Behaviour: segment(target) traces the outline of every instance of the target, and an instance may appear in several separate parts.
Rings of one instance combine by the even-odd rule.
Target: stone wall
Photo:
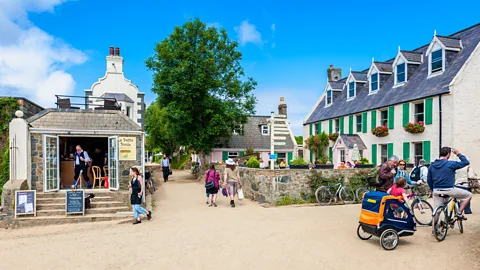
[[[136,160],[134,161],[119,161],[119,170],[120,190],[128,190],[128,186],[131,179],[130,176],[130,168],[136,166],[141,166],[142,164],[142,136],[121,136],[124,137],[136,137],[136,149],[137,151],[136,156]]]
[[[298,198],[307,199],[304,195],[310,196],[312,192],[309,185],[310,170],[293,169],[279,170],[272,170],[245,168],[239,168],[242,186],[245,196],[260,203],[274,204],[278,201],[280,201],[282,196],[288,195],[293,198]],[[347,183],[349,178],[353,176],[358,172],[363,171],[367,172],[372,169],[343,169],[339,170],[335,169],[327,169],[325,170],[316,170],[326,177],[342,175]],[[218,170],[222,171],[222,180],[223,178],[223,174],[224,166],[218,166]]]

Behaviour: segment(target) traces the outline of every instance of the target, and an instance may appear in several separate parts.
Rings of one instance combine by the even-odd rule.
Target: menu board
[[[84,214],[84,190],[67,190],[66,193],[66,205],[65,210],[66,208],[66,214]]]
[[[120,137],[119,140],[119,147],[120,153],[119,160],[136,160],[136,137]]]
[[[28,215],[32,214],[36,217],[36,191],[34,190],[28,190],[23,191],[15,191],[15,217],[17,217],[17,215]]]

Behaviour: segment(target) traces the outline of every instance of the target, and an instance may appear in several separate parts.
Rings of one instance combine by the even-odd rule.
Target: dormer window
[[[269,127],[266,125],[262,125],[261,127],[262,135],[266,136],[269,135]]]
[[[355,96],[355,81],[353,81],[348,84],[348,99],[353,99]]]
[[[328,105],[332,104],[332,90],[327,90],[327,92],[326,105]]]
[[[406,64],[404,63],[397,65],[396,70],[396,82],[397,84],[404,83],[406,80]]]
[[[376,74],[372,74],[370,78],[370,88],[372,92],[377,91],[378,89],[378,73],[374,73]]]
[[[443,50],[441,49],[431,53],[431,73],[434,73],[443,71]]]

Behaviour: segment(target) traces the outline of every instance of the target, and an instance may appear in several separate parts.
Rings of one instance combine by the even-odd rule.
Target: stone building
[[[474,116],[480,113],[480,109],[475,102],[480,91],[480,44],[480,23],[448,36],[434,34],[430,43],[410,51],[398,49],[396,57],[383,61],[373,60],[369,67],[361,71],[351,71],[344,77],[331,75],[342,72],[331,67],[328,72],[329,76],[324,92],[304,121],[303,134],[305,138],[323,131],[329,134],[335,133],[344,134],[357,134],[361,139],[367,148],[362,155],[374,164],[380,164],[394,153],[412,164],[423,158],[429,163],[438,157],[439,149],[443,146],[457,147],[470,159],[474,167],[480,166],[480,146],[477,134],[480,129],[480,124]],[[345,158],[339,152],[343,149],[338,148],[333,152],[333,141],[328,153],[335,166]],[[414,122],[423,123],[424,131],[419,133],[407,132],[404,127]],[[388,129],[388,136],[376,136],[371,131],[379,126]],[[315,154],[306,149],[306,157],[314,161]]]

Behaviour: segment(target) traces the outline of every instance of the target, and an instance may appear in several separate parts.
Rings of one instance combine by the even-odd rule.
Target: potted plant
[[[423,133],[425,129],[424,122],[422,121],[418,121],[420,122],[411,122],[407,124],[404,126],[404,130],[409,133],[415,134],[419,133]]]
[[[364,168],[374,168],[374,165],[369,162],[369,160],[364,157],[361,157],[360,162],[360,163],[355,165],[355,168],[361,169]]]
[[[298,158],[292,161],[291,160],[290,166],[289,164],[290,169],[308,169],[308,164],[303,158],[299,157]]]
[[[378,137],[384,137],[389,135],[389,131],[388,127],[384,126],[379,126],[371,130],[372,134]]]
[[[329,140],[334,141],[332,142],[336,142],[337,138],[338,140],[339,133],[333,133],[328,135]]]

